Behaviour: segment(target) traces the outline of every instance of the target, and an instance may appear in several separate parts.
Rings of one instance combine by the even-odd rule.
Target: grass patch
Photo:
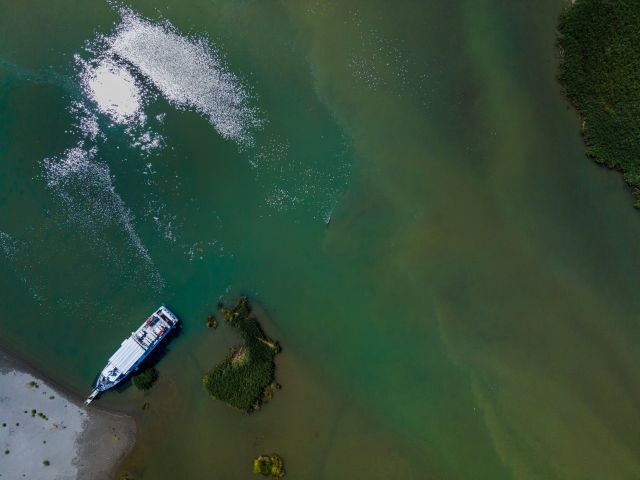
[[[265,476],[272,476],[276,478],[281,478],[285,476],[284,463],[281,457],[275,453],[271,455],[260,455],[253,460],[253,473]]]
[[[640,3],[636,0],[578,0],[561,14],[558,40],[562,57],[559,78],[568,98],[583,117],[582,132],[586,145],[587,155],[599,163],[622,172],[625,182],[632,187],[636,208],[640,208],[640,48]]]
[[[132,377],[132,381],[135,387],[141,390],[147,390],[151,388],[158,378],[158,373],[155,368],[151,367]]]
[[[265,390],[269,388],[274,381],[275,371],[274,356],[281,351],[279,344],[266,336],[256,318],[252,315],[247,297],[241,297],[236,306],[229,309],[220,304],[220,310],[225,320],[229,325],[240,333],[243,343],[238,349],[234,348],[230,352],[229,356],[204,377],[203,381],[205,388],[211,396],[245,412],[250,412],[259,408],[263,400]]]

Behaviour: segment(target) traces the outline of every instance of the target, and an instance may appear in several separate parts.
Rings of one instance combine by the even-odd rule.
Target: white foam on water
[[[98,119],[95,113],[91,111],[85,103],[80,101],[75,101],[70,104],[69,110],[77,119],[76,123],[74,127],[77,131],[84,139],[94,141],[99,138],[104,138],[104,134],[101,132]]]
[[[36,302],[42,303],[44,299],[40,293],[40,289],[33,285],[32,278],[32,264],[23,262],[15,262],[16,257],[24,257],[25,242],[16,240],[13,236],[0,230],[0,256],[6,257],[11,263],[11,268],[15,273],[22,284]]]
[[[96,159],[97,148],[86,149],[79,145],[65,151],[62,156],[43,159],[45,178],[48,187],[58,194],[66,208],[67,217],[73,224],[95,238],[101,236],[104,231],[115,226],[123,231],[130,244],[152,273],[153,282],[156,287],[161,287],[163,283],[151,257],[135,229],[131,212],[115,189],[108,165]]]
[[[15,255],[17,248],[17,242],[8,234],[6,232],[0,231],[0,251],[7,257],[12,257]]]
[[[147,118],[144,110],[148,103],[160,94],[176,108],[194,110],[205,116],[219,134],[243,147],[253,145],[253,132],[264,123],[253,106],[249,106],[250,94],[238,77],[231,73],[218,52],[205,36],[195,37],[182,34],[168,21],[160,23],[144,18],[129,8],[123,7],[118,9],[122,19],[111,34],[99,35],[85,45],[85,54],[74,56],[79,69],[80,87],[86,99],[71,109],[78,114],[78,127],[88,141],[104,136],[94,111],[107,116],[113,124],[127,126],[126,134],[132,139],[131,146],[140,148],[144,154],[161,149],[165,142],[158,133],[146,129]],[[164,122],[164,113],[155,117],[159,125]]]
[[[106,114],[116,123],[124,124],[140,118],[143,106],[143,94],[134,77],[125,66],[110,58],[106,58],[93,62],[85,62],[78,60],[82,64],[81,82],[84,93],[98,108],[102,113]]]
[[[384,88],[386,92],[401,96],[406,89],[410,88],[409,76],[410,72],[410,62],[403,54],[402,44],[400,40],[395,40],[384,35],[375,28],[367,29],[363,28],[360,12],[355,9],[345,21],[349,22],[359,34],[359,42],[354,42],[351,46],[351,56],[349,64],[353,77],[371,90],[376,91],[380,88]]]
[[[110,34],[95,36],[75,58],[82,97],[68,105],[76,120],[71,130],[78,135],[78,144],[60,155],[42,160],[45,183],[61,199],[63,216],[110,258],[118,259],[127,255],[110,244],[105,232],[122,231],[135,255],[144,260],[146,277],[162,289],[163,281],[134,226],[133,215],[116,190],[109,165],[98,158],[98,148],[115,134],[128,136],[130,148],[138,150],[143,156],[148,156],[165,147],[165,138],[155,130],[164,123],[164,112],[148,118],[146,111],[151,101],[162,95],[173,107],[182,110],[193,110],[203,115],[221,136],[245,147],[253,145],[253,132],[263,124],[256,109],[249,105],[250,95],[238,77],[231,73],[216,50],[207,38],[184,35],[168,22],[158,23],[142,17],[130,9],[124,7],[119,9],[121,21]],[[175,243],[178,218],[170,213],[160,198],[144,215],[151,219],[166,240]],[[4,237],[0,237],[0,248],[3,248]]]
[[[148,92],[145,85],[136,79],[127,65],[108,55],[101,54],[97,59],[84,60],[76,54],[76,62],[80,68],[79,81],[86,100],[72,102],[70,110],[77,118],[76,128],[85,141],[107,140],[108,128],[101,128],[104,124],[97,114],[106,115],[111,124],[107,126],[119,125],[124,127],[124,133],[130,140],[130,147],[139,150],[145,156],[161,149],[164,145],[164,137],[147,126],[147,116],[144,109],[149,100],[158,95],[154,92]]]
[[[206,116],[214,127],[223,137],[234,141],[241,145],[249,145],[253,142],[251,130],[260,126],[261,122],[255,110],[248,105],[248,94],[237,77],[228,71],[218,55],[204,38],[194,38],[182,35],[168,22],[159,24],[143,18],[131,10],[121,8],[122,21],[112,36],[104,38],[110,46],[109,54],[116,56],[134,66],[139,73],[154,85],[167,100],[177,108],[192,109]]]
[[[156,151],[161,149],[164,145],[164,140],[163,136],[156,133],[148,129],[139,135],[134,137],[130,147],[134,148],[138,148],[145,154],[150,154]]]
[[[166,240],[175,244],[178,239],[178,234],[177,232],[181,230],[177,215],[169,213],[165,202],[156,197],[149,200],[147,200],[147,208],[144,213],[144,216],[148,219],[152,221],[157,232]]]
[[[328,223],[335,207],[346,186],[351,167],[346,157],[350,147],[345,137],[342,150],[335,152],[332,167],[328,168],[324,160],[314,165],[307,161],[300,161],[292,151],[289,142],[285,139],[273,137],[265,141],[249,161],[256,174],[256,179],[260,180],[268,190],[264,200],[264,205],[268,210],[267,215],[288,213],[304,207],[315,219]]]

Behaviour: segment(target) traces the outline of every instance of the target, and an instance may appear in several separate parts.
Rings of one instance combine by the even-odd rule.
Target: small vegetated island
[[[224,319],[229,325],[240,333],[242,340],[242,345],[237,348],[232,348],[229,356],[204,377],[203,382],[205,388],[211,396],[245,412],[252,412],[259,408],[262,403],[273,395],[273,390],[280,387],[275,381],[275,371],[274,358],[280,351],[279,343],[266,336],[256,318],[252,315],[248,299],[242,296],[234,308],[227,308],[222,305],[218,305]]]
[[[559,78],[567,96],[583,118],[582,131],[589,156],[599,163],[623,173],[625,182],[631,186],[635,199],[635,207],[640,209],[640,2],[636,0],[575,0],[561,15],[559,26],[559,43],[562,59]]]

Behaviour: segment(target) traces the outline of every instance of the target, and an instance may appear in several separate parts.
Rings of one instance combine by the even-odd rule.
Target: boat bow
[[[96,389],[92,391],[92,392],[89,396],[85,401],[84,403],[85,405],[89,405],[98,395],[100,392],[100,390]]]

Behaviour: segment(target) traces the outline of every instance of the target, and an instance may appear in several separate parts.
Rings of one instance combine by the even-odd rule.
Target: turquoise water
[[[166,303],[183,319],[183,329],[159,362],[160,380],[147,397],[129,387],[104,395],[99,404],[135,414],[140,421],[139,444],[122,468],[141,478],[250,478],[251,457],[273,451],[282,454],[291,478],[538,479],[635,478],[640,477],[637,348],[639,218],[619,177],[585,160],[577,121],[556,86],[555,22],[564,2],[457,2],[299,1],[137,2],[129,12],[102,2],[18,5],[0,0],[0,265],[1,343],[80,395],[88,394],[90,382],[123,336],[159,303]],[[255,301],[267,333],[283,345],[276,375],[283,388],[261,412],[247,417],[205,397],[200,378],[238,340],[227,330],[207,331],[204,320],[220,299],[232,301],[242,292]],[[142,106],[122,122],[116,111],[104,111],[89,85],[99,65],[109,61],[120,87],[132,74],[137,90],[120,89]],[[158,56],[181,43],[206,46],[192,62],[205,70],[181,64],[177,80],[146,69]],[[127,21],[152,27],[165,47],[139,59],[139,49],[112,51],[125,37]],[[244,96],[238,105],[200,89],[213,71]],[[225,138],[223,127],[236,120],[241,128]]]

